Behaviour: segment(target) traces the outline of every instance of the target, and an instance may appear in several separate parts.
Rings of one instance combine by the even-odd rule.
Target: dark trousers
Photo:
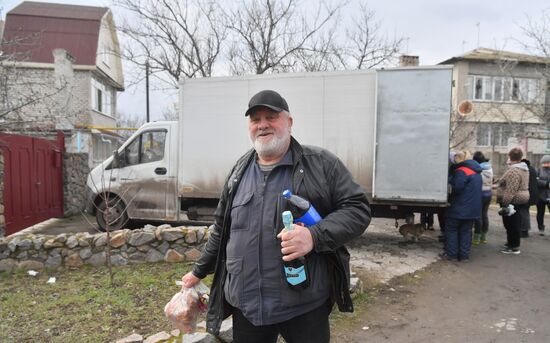
[[[487,233],[489,224],[488,217],[488,211],[491,200],[491,198],[489,197],[484,197],[486,198],[482,198],[482,210],[481,217],[474,222],[474,231],[476,234]]]
[[[445,246],[446,254],[451,258],[457,258],[460,260],[465,260],[469,258],[469,254],[471,247],[473,219],[467,219],[445,218],[445,235],[446,241]]]
[[[328,317],[331,309],[328,302],[309,312],[278,324],[259,326],[255,326],[245,318],[240,310],[234,307],[233,316],[233,342],[238,343],[276,343],[279,332],[287,343],[328,343],[330,340],[330,330]]]
[[[521,230],[521,214],[519,210],[511,216],[503,216],[503,223],[507,233],[507,244],[509,248],[519,248],[520,244]]]
[[[530,229],[530,215],[529,210],[530,206],[528,205],[517,205],[516,207],[518,212],[520,213],[521,222],[520,224],[520,228],[521,232],[527,233]]]
[[[536,206],[537,208],[537,220],[538,228],[540,231],[544,231],[545,227],[544,226],[544,216],[546,207],[548,207],[548,208],[550,212],[550,204],[548,204],[544,202],[538,202]]]
[[[442,207],[437,210],[437,213],[438,221],[440,228],[440,229],[443,233],[445,230],[445,214],[446,208]]]

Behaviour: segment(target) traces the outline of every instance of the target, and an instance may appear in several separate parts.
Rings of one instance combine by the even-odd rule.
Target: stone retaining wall
[[[86,264],[96,266],[106,265],[107,233],[90,234],[86,233],[73,234],[47,235],[21,234],[13,235],[0,239],[0,271],[10,271],[16,269],[34,269],[66,267],[79,267]],[[172,227],[168,225],[162,225],[158,227],[147,225],[142,229],[134,230],[122,230],[111,233],[109,243],[111,247],[111,264],[116,265],[123,265],[135,263],[158,262],[173,262],[196,261],[200,256],[202,249],[208,238],[208,229],[204,227]]]
[[[88,161],[89,157],[87,153],[64,153],[64,178],[63,182],[64,186],[64,216],[66,217],[81,213],[85,208],[87,200],[86,185],[87,177],[89,173],[90,169],[88,165]]]

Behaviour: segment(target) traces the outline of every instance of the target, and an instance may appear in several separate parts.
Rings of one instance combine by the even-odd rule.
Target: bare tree
[[[547,84],[541,86],[539,98],[546,100],[543,106],[527,106],[526,108],[540,118],[545,123],[547,128],[550,127],[550,91],[548,87],[550,83],[550,7],[541,12],[540,19],[535,21],[532,17],[527,17],[527,23],[520,27],[523,33],[524,37],[520,42],[526,51],[536,56],[540,57],[535,65],[538,72],[542,75]]]
[[[90,222],[83,212],[81,213],[90,226],[94,228],[98,231],[106,233],[106,243],[105,247],[106,263],[109,275],[111,288],[115,286],[114,273],[112,266],[111,233],[125,228],[129,223],[128,217],[126,211],[129,205],[133,199],[127,204],[119,197],[111,194],[111,183],[113,179],[113,169],[118,168],[121,158],[116,150],[113,154],[109,173],[106,173],[106,165],[102,165],[101,176],[99,180],[90,179],[92,184],[93,191],[99,194],[99,198],[93,204],[96,214],[97,226]],[[105,174],[108,174],[108,180],[106,180]]]
[[[307,45],[293,53],[291,59],[294,61],[290,63],[290,70],[295,71],[304,71],[308,72],[317,71],[327,71],[343,69],[339,59],[340,52],[342,48],[338,43],[338,22],[336,19],[331,26],[331,27],[313,36]]]
[[[285,71],[295,69],[296,58],[303,60],[307,53],[315,52],[315,39],[336,15],[342,6],[342,4],[333,5],[320,2],[313,16],[311,11],[301,10],[297,0],[282,1],[278,0],[250,1],[243,0],[238,7],[225,12],[225,20],[231,33],[231,45],[228,52],[228,57],[232,74],[244,74],[248,73],[261,74],[268,72]]]
[[[177,102],[173,102],[163,109],[162,114],[162,120],[171,121],[177,121],[179,116],[178,115],[178,104]]]
[[[541,56],[550,57],[550,7],[541,12],[541,16],[539,22],[528,16],[526,25],[521,25],[520,27],[526,40],[519,41],[527,51],[533,54]]]
[[[135,64],[143,71],[148,63],[152,73],[157,73],[158,78],[174,88],[178,88],[178,80],[183,76],[189,78],[211,76],[222,47],[222,43],[226,35],[226,29],[221,21],[219,6],[214,1],[190,0],[186,1],[170,0],[151,1],[145,0],[115,0],[114,3],[128,12],[129,16],[120,20],[121,24],[119,30],[127,41],[122,52],[122,57]],[[167,73],[166,78],[161,72]]]
[[[399,56],[405,37],[397,37],[390,38],[383,32],[381,22],[375,19],[375,12],[367,7],[364,3],[360,3],[360,9],[352,20],[352,24],[346,30],[346,38],[345,43],[338,56],[345,69],[367,69],[393,62]]]

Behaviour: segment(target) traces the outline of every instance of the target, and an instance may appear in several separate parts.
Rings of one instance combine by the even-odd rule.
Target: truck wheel
[[[109,225],[109,231],[115,231],[123,228],[128,222],[128,218],[123,201],[117,197],[115,198],[111,198],[107,201],[101,200],[98,206],[96,214],[96,220],[98,224],[101,231],[107,231],[107,225]]]

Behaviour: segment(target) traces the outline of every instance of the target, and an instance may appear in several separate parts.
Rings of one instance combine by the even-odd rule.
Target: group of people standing
[[[449,181],[449,206],[445,212],[444,234],[445,240],[445,251],[440,257],[448,260],[469,261],[471,245],[486,244],[489,224],[488,212],[493,194],[493,189],[496,188],[496,200],[500,207],[499,214],[502,218],[507,235],[507,240],[500,252],[507,254],[520,254],[520,242],[522,237],[529,237],[530,221],[529,209],[531,205],[537,205],[537,222],[540,235],[544,235],[544,212],[546,207],[550,208],[550,155],[545,155],[541,160],[541,167],[537,170],[531,166],[529,161],[523,158],[523,151],[519,148],[514,148],[509,151],[507,160],[508,168],[504,174],[495,183],[491,165],[482,152],[478,151],[472,156],[468,151],[450,152]],[[472,228],[474,228],[474,233],[472,238]]]

